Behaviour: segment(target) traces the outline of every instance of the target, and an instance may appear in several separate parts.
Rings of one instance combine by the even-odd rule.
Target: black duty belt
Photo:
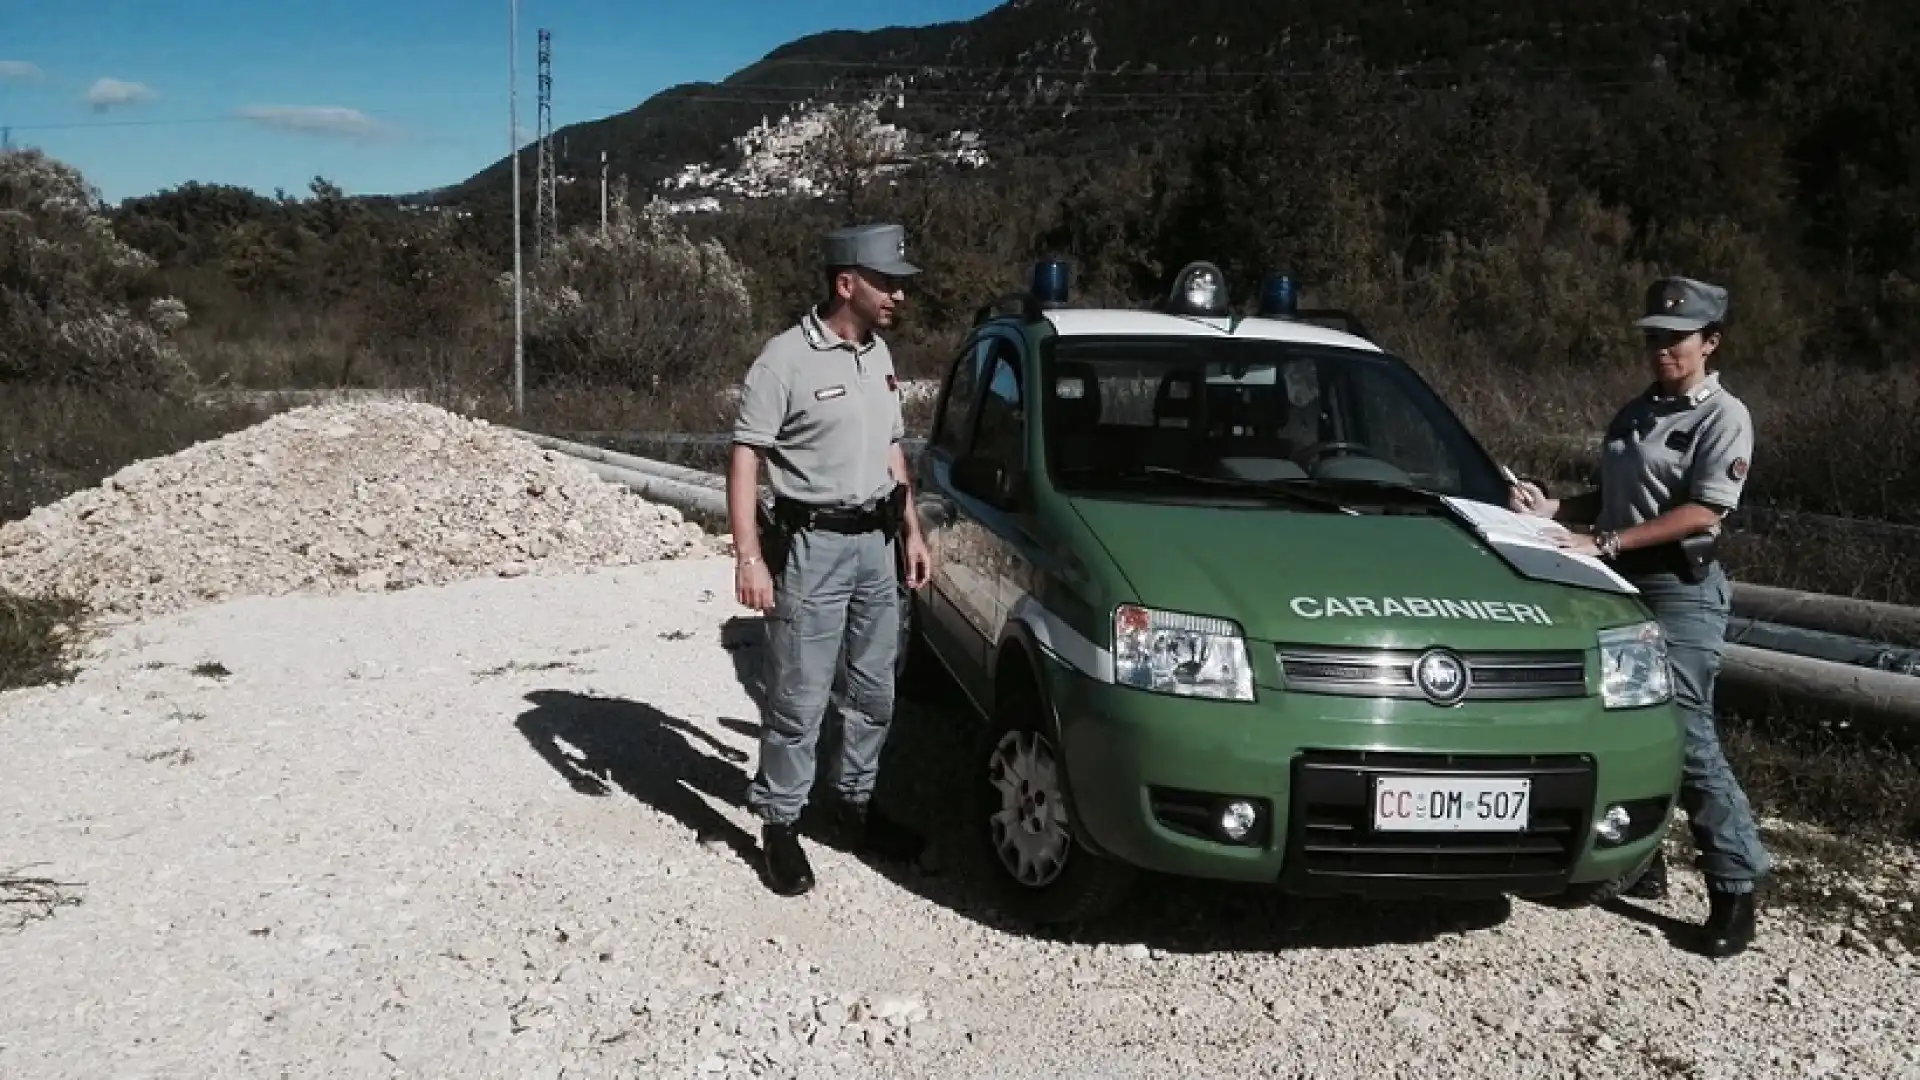
[[[1717,540],[1703,535],[1676,542],[1622,552],[1611,561],[1613,568],[1624,577],[1631,578],[1655,575],[1673,574],[1687,581],[1697,583],[1705,578],[1717,560]]]
[[[775,522],[791,534],[811,529],[844,534],[856,534],[885,529],[887,525],[886,503],[878,503],[861,507],[822,506],[784,498],[776,498],[772,512]]]

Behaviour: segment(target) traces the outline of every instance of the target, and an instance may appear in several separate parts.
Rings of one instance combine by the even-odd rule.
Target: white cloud
[[[157,96],[153,90],[143,84],[123,81],[112,78],[104,77],[97,80],[88,90],[84,100],[97,111],[103,111],[115,107],[143,103],[153,99]]]
[[[20,60],[0,60],[0,81],[22,81],[37,80],[44,72],[32,62]]]
[[[236,115],[243,119],[265,126],[307,134],[363,139],[390,138],[397,134],[395,130],[356,109],[334,106],[248,106],[236,110]]]

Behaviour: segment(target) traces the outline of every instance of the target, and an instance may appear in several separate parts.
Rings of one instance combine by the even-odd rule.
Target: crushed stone
[[[575,460],[535,447],[507,429],[419,402],[340,402],[294,409],[222,438],[128,466],[97,485],[0,527],[0,588],[31,595],[54,591],[81,597],[97,612],[145,618],[240,596],[390,591],[480,577],[517,577],[710,553],[704,532],[673,507],[652,503],[603,480]]]
[[[1752,951],[1717,963],[1668,940],[1707,908],[1699,874],[1677,858],[1671,898],[1610,910],[1517,902],[1485,905],[1308,903],[1208,882],[1146,884],[1114,918],[1044,935],[1001,914],[964,796],[973,727],[954,701],[903,701],[880,781],[882,795],[932,838],[945,870],[894,867],[809,841],[820,885],[805,898],[778,898],[762,884],[755,824],[741,804],[756,759],[757,619],[731,602],[732,561],[706,558],[363,595],[242,599],[97,635],[73,683],[0,694],[0,859],[70,883],[79,901],[0,939],[0,1077],[273,1076],[1008,1078],[1245,1076],[1474,1078],[1920,1077],[1920,958],[1858,948],[1846,919],[1769,904]],[[1862,885],[1894,906],[1917,899],[1911,864],[1884,852],[1868,860]]]

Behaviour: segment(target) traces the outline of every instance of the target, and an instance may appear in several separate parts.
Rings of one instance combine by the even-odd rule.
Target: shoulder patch
[[[1743,457],[1739,457],[1730,462],[1727,469],[1728,478],[1736,482],[1741,482],[1746,478],[1748,471],[1748,461]]]

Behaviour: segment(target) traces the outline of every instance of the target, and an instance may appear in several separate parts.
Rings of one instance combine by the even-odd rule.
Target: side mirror
[[[999,508],[1010,509],[1014,500],[1006,471],[1000,463],[981,457],[969,455],[956,461],[951,470],[951,482],[956,490]]]

